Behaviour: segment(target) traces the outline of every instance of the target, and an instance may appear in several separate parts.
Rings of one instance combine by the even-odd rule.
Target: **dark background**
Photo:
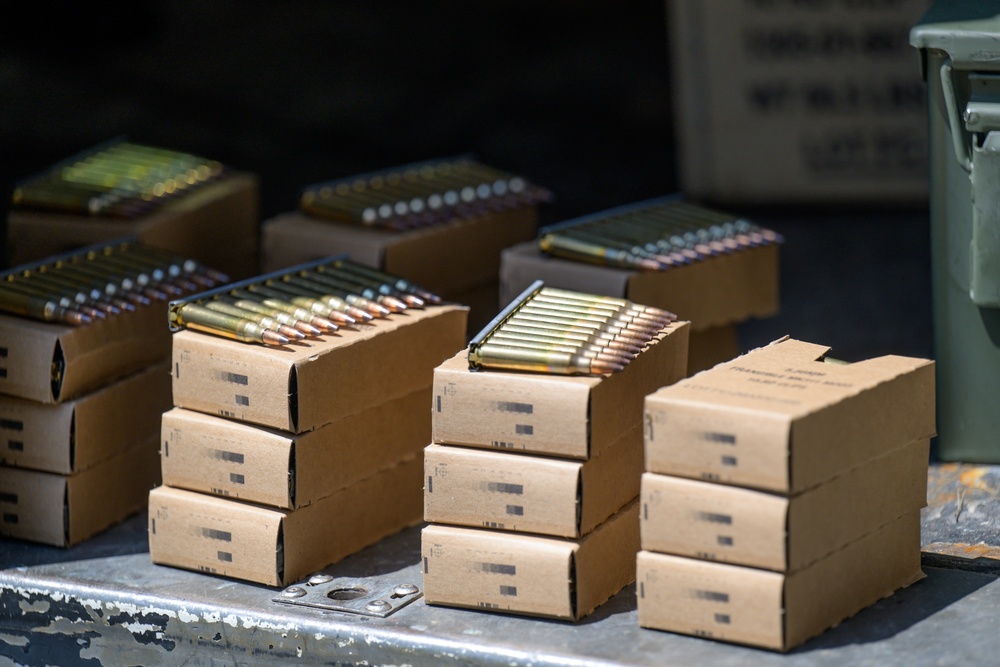
[[[677,191],[666,25],[662,0],[623,3],[592,2],[310,1],[287,3],[188,0],[168,3],[130,2],[106,10],[89,4],[23,3],[20,20],[0,19],[0,188],[115,135],[203,155],[260,175],[262,217],[293,209],[303,185],[419,160],[470,152],[487,164],[523,174],[554,191],[558,199],[543,210],[543,224]],[[833,355],[852,360],[885,353],[932,356],[927,209],[790,208],[737,210],[783,233],[781,314],[741,325],[744,349],[787,335],[833,346]]]

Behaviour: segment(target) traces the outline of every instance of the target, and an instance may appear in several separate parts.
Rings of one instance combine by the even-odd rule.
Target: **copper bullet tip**
[[[605,361],[599,359],[595,359],[590,363],[591,372],[603,374],[613,373],[622,371],[625,367],[623,364]]]
[[[384,295],[379,300],[381,304],[388,308],[390,312],[403,312],[408,309],[405,302],[392,296]]]
[[[371,321],[374,317],[372,314],[354,306],[348,306],[345,310],[347,314],[359,321],[366,322]]]
[[[639,266],[646,269],[653,270],[661,270],[666,267],[662,263],[652,259],[643,258],[639,260]]]
[[[314,316],[309,323],[326,333],[333,333],[339,330],[339,326],[330,320],[324,317]]]
[[[322,331],[308,323],[300,321],[297,321],[294,326],[298,330],[309,336],[317,337],[322,335]]]
[[[334,322],[340,326],[349,326],[354,324],[358,321],[353,317],[343,312],[332,310],[328,316],[327,316],[329,320]]]
[[[289,339],[277,332],[270,330],[264,330],[262,337],[262,342],[265,344],[275,346],[280,346],[289,343]]]
[[[391,314],[391,311],[383,306],[374,302],[370,302],[365,305],[365,309],[373,315],[377,317],[384,318]]]
[[[302,340],[306,337],[304,333],[286,324],[279,324],[278,328],[278,332],[292,340]]]
[[[401,296],[408,306],[416,308],[420,308],[424,307],[425,303],[423,299],[413,294],[406,294]]]
[[[92,320],[91,318],[83,313],[76,311],[68,310],[63,314],[62,319],[65,323],[77,326],[85,324],[89,324]]]

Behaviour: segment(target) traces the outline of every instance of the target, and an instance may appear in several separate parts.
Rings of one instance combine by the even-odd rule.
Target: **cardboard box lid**
[[[420,457],[415,456],[300,509],[285,510],[163,486],[149,493],[150,554],[154,563],[176,566],[253,581],[272,586],[284,585],[302,578],[420,520],[422,467]]]
[[[587,461],[581,461],[456,446],[429,445],[424,452],[425,472],[424,517],[425,521],[576,538],[586,534],[637,496],[643,463],[641,426],[636,426],[614,444]]]
[[[642,395],[686,376],[687,362],[688,322],[674,322],[622,371],[606,377],[568,376],[502,371],[473,372],[469,370],[466,350],[441,363],[434,372],[433,439],[437,443],[492,447],[583,459],[593,456],[616,441],[642,420]]]
[[[82,471],[116,453],[155,436],[159,428],[160,415],[170,407],[170,377],[168,364],[164,361],[94,392],[61,404],[53,405],[12,397],[0,395],[0,463],[65,474]]]
[[[300,436],[179,408],[171,410],[162,417],[162,462],[163,480],[166,485],[290,509],[307,505],[420,452],[430,438],[430,386],[335,421]]]
[[[500,250],[535,236],[537,214],[534,206],[501,211],[404,232],[390,232],[328,221],[296,211],[280,215],[263,223],[263,234],[266,260],[271,270],[333,254],[347,253],[356,261],[403,276],[440,295],[452,298],[455,293],[496,281],[499,270]]]
[[[785,338],[654,393],[646,398],[646,470],[786,492],[799,492],[900,444],[934,436],[934,361],[896,356],[885,356],[844,365],[822,362],[828,347]]]
[[[241,343],[195,331],[181,331],[173,335],[173,400],[177,406],[298,433],[311,430],[331,421],[409,393],[430,383],[433,368],[464,345],[466,309],[460,306],[444,305],[406,312],[358,329],[344,328],[335,334],[278,348]]]
[[[50,404],[68,400],[94,390],[132,372],[169,357],[170,335],[166,325],[166,306],[162,303],[154,303],[130,313],[126,313],[78,327],[42,322],[0,314],[0,393]],[[59,375],[54,375],[54,368],[61,368]]]
[[[915,510],[792,575],[696,559],[641,551],[637,559],[639,624],[643,627],[674,631],[709,638],[782,650],[787,650],[837,624],[869,605],[922,578],[920,567],[920,512]]]
[[[642,549],[785,572],[800,570],[861,537],[926,504],[929,440],[921,440],[892,450],[818,486],[791,497],[778,494],[652,473],[643,474],[641,527]]]
[[[70,546],[88,538],[145,506],[147,492],[160,481],[156,438],[155,434],[75,475],[67,476],[38,471],[0,466],[0,534],[60,546]]]
[[[496,531],[431,524],[422,530],[422,546],[425,598],[428,604],[441,604],[577,620],[588,614],[634,579],[635,554],[638,548],[637,502],[632,502],[580,540],[568,540]]]
[[[509,302],[534,281],[541,279],[550,287],[630,299],[641,304],[663,308],[674,312],[682,319],[690,321],[694,330],[741,322],[753,317],[773,316],[778,310],[778,245],[758,247],[663,271],[641,272],[589,264],[551,257],[541,252],[533,241],[512,247],[503,252],[501,262],[501,302]]]

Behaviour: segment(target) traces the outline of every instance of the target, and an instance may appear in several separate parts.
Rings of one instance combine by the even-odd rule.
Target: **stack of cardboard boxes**
[[[433,395],[433,443],[425,451],[424,519],[432,523],[422,533],[424,592],[428,603],[579,620],[634,579],[638,538],[638,495],[642,464],[642,397],[651,390],[672,383],[685,376],[689,323],[676,321],[664,330],[624,371],[605,377],[575,377],[500,371],[470,372],[465,351],[435,369]]]
[[[170,406],[169,341],[164,303],[153,304],[77,327],[0,315],[0,534],[60,546],[74,545],[143,508],[148,491],[159,482],[157,446],[160,414]]]
[[[173,409],[162,417],[162,486],[149,493],[149,536],[152,561],[274,585],[288,584],[420,520],[421,452],[431,433],[428,410],[433,369],[465,344],[466,309],[445,304],[411,311],[282,347],[251,345],[188,330],[173,334]]]
[[[929,438],[934,435],[934,369],[932,361],[890,355],[845,365],[827,360],[825,347],[786,338],[646,397],[646,464],[641,497],[641,551],[638,558],[638,608],[640,625],[786,651],[922,576],[920,569],[920,508],[925,505]]]

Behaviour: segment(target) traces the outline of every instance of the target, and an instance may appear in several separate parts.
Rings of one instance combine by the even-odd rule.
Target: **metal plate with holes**
[[[422,596],[419,587],[412,583],[386,579],[368,578],[361,580],[353,578],[337,578],[323,573],[311,576],[306,582],[288,587],[272,599],[273,602],[288,605],[312,607],[326,610],[384,618]]]

